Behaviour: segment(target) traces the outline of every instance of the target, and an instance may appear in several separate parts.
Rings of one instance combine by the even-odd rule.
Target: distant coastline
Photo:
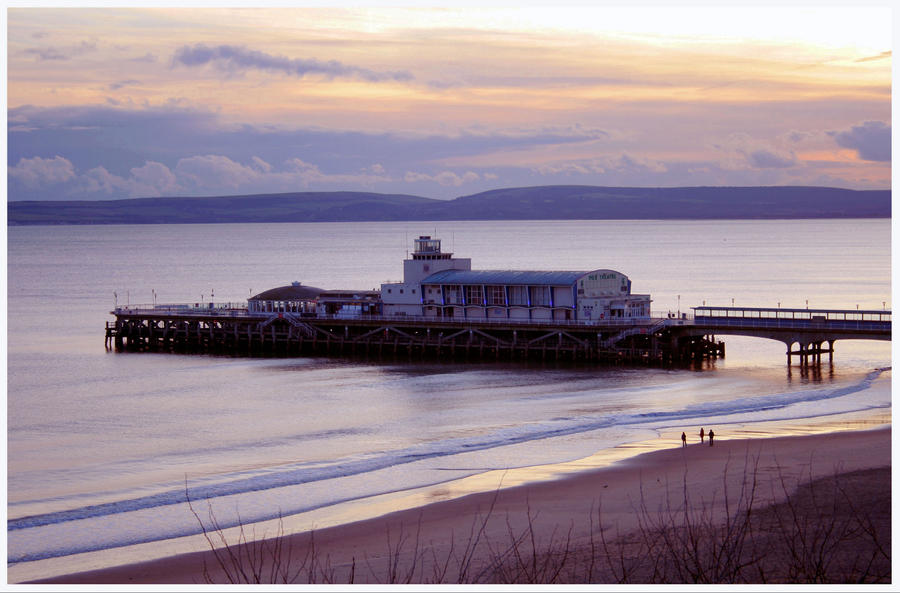
[[[456,220],[660,220],[866,218],[891,218],[891,190],[851,190],[838,188],[797,186],[648,188],[557,185],[500,189],[444,200],[409,195],[360,192],[304,192],[212,197],[164,197],[98,201],[92,200],[8,201],[8,225],[171,224],[310,222],[423,221]]]

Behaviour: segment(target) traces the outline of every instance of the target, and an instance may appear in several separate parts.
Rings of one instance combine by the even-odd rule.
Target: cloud
[[[159,59],[153,54],[148,52],[143,56],[141,56],[129,59],[129,61],[133,62],[146,63],[154,63]]]
[[[609,168],[628,171],[645,171],[655,173],[665,173],[668,169],[667,165],[660,161],[644,157],[637,157],[627,154],[622,154],[619,158],[613,161],[609,166]]]
[[[174,174],[163,163],[153,162],[147,162],[144,166],[130,169],[131,181],[130,193],[134,195],[149,196],[170,194],[179,190],[179,185]]]
[[[253,164],[257,169],[263,173],[268,173],[272,171],[273,167],[268,163],[263,160],[257,156],[253,156],[251,160]]]
[[[126,178],[112,174],[104,167],[96,167],[79,176],[76,187],[71,191],[81,194],[104,194],[106,198],[112,195],[125,195],[131,198],[165,196],[180,192],[182,188],[178,183],[176,177],[164,164],[148,161],[143,166],[133,168],[129,171],[130,176]]]
[[[112,194],[118,192],[127,191],[128,185],[127,181],[121,177],[111,174],[105,167],[99,166],[88,171],[79,179],[80,189],[81,192],[89,194]]]
[[[140,84],[140,80],[130,79],[119,81],[112,83],[108,86],[109,90],[117,90],[125,86],[130,86]]]
[[[175,169],[178,178],[195,187],[203,190],[218,189],[236,189],[247,184],[262,175],[257,169],[240,164],[222,155],[204,155],[180,159]]]
[[[698,150],[683,153],[657,143],[646,151],[624,132],[591,124],[493,127],[477,124],[439,134],[398,133],[233,124],[214,111],[173,104],[142,106],[133,103],[128,107],[18,107],[8,110],[8,183],[10,199],[103,199],[158,195],[211,195],[273,193],[296,191],[378,191],[444,198],[500,187],[557,184],[644,186],[813,184],[833,164],[827,157],[839,134],[793,126],[762,139],[736,133],[715,145],[719,154],[705,151],[711,144],[698,143]],[[885,163],[841,160],[834,185],[864,188],[890,187],[890,172]],[[848,124],[845,133],[857,139],[890,124],[866,125],[854,135]]]
[[[22,51],[23,54],[37,57],[40,61],[55,60],[67,60],[71,58],[97,49],[97,45],[95,41],[82,41],[78,46],[31,48]]]
[[[298,158],[294,158],[286,161],[287,172],[271,174],[277,179],[282,179],[292,187],[299,183],[302,187],[336,185],[340,187],[357,186],[371,190],[376,184],[393,181],[391,177],[385,173],[384,169],[379,163],[361,169],[354,173],[346,173],[330,174],[322,172],[318,166],[304,161]]]
[[[828,132],[840,147],[856,150],[859,158],[869,161],[884,162],[890,162],[892,157],[891,142],[891,126],[879,121],[866,121],[862,125],[854,126],[849,130]]]
[[[177,49],[173,58],[173,64],[193,67],[212,64],[229,73],[251,69],[279,72],[301,78],[307,75],[321,75],[328,78],[345,77],[360,79],[369,82],[399,81],[405,82],[413,79],[413,75],[406,71],[379,72],[365,68],[347,65],[334,60],[325,61],[277,56],[239,46],[223,45],[212,47],[201,44],[190,46],[183,46]]]
[[[782,136],[785,140],[791,143],[798,144],[802,143],[809,140],[816,138],[816,134],[810,132],[794,130],[792,130],[786,134]]]
[[[854,61],[858,63],[888,59],[892,57],[892,51],[884,51],[877,55],[865,57]]]
[[[750,152],[745,155],[750,165],[755,168],[785,168],[795,166],[797,162],[796,156],[792,153],[788,154],[780,153],[774,150],[758,149]]]
[[[592,159],[549,163],[533,167],[532,170],[543,176],[593,176],[607,174],[661,174],[667,172],[668,168],[667,164],[661,161],[624,153],[619,155],[609,155]]]
[[[574,162],[556,162],[537,166],[533,169],[540,174],[545,176],[566,175],[578,175],[601,174],[605,172],[605,168],[596,161],[578,161]]]
[[[51,159],[46,159],[39,157],[23,158],[13,167],[8,167],[8,175],[12,178],[19,181],[29,188],[37,189],[49,185],[64,183],[75,178],[75,172],[73,164],[68,160],[58,155]]]
[[[408,183],[433,182],[446,187],[459,187],[466,183],[470,183],[481,179],[480,175],[469,170],[461,175],[451,171],[443,171],[433,175],[423,173],[411,172],[407,172],[404,177],[404,181]]]
[[[295,191],[300,188],[318,187],[330,185],[342,187],[360,186],[371,187],[378,183],[392,181],[378,163],[351,174],[329,174],[322,172],[317,165],[295,158],[287,159],[280,171],[259,157],[253,156],[248,164],[243,164],[225,156],[208,154],[182,158],[172,170],[162,163],[147,161],[143,166],[131,168],[127,176],[114,175],[104,167],[96,167],[77,177],[73,174],[68,178],[76,181],[69,193],[89,198],[91,194],[103,194],[103,198],[112,195],[132,197],[150,197],[182,194],[189,195],[210,195],[228,193],[261,193]]]
[[[723,168],[734,171],[744,169],[758,170],[771,169],[784,169],[797,166],[800,162],[793,150],[787,150],[773,146],[768,142],[757,139],[743,133],[731,134],[724,144],[717,144],[712,147],[726,153],[726,159],[722,164]],[[792,131],[781,136],[779,143],[795,144],[803,142],[811,137],[811,134]]]

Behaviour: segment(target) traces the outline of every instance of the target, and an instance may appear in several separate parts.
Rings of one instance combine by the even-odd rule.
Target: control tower
[[[421,281],[432,274],[446,270],[471,270],[471,258],[453,258],[453,254],[442,252],[440,239],[434,239],[429,236],[421,236],[414,240],[414,250],[410,258],[404,260],[403,265],[404,277],[402,283],[382,284],[381,296],[384,307],[383,311],[385,315],[405,314],[411,316],[423,316],[423,303]]]

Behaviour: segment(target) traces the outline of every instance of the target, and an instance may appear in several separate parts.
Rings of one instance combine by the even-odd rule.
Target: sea
[[[810,369],[788,364],[783,342],[723,335],[727,357],[686,369],[563,362],[378,358],[295,357],[119,352],[105,348],[104,331],[115,305],[245,301],[251,295],[295,281],[325,289],[372,289],[402,278],[402,263],[420,234],[442,239],[444,250],[472,260],[473,269],[548,270],[616,269],[631,278],[633,292],[651,294],[653,315],[688,314],[698,305],[827,309],[891,310],[891,221],[886,219],[769,221],[509,221],[80,226],[14,226],[7,228],[7,580],[19,582],[201,549],[200,521],[271,536],[274,522],[289,531],[323,527],[480,489],[486,489],[547,475],[527,468],[565,468],[608,452],[626,456],[654,447],[677,446],[681,430],[715,429],[719,439],[793,434],[891,423],[891,342],[837,340],[833,361]]]

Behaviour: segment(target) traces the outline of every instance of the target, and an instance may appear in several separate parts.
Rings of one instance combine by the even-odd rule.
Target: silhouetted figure
[[[701,445],[704,441],[705,433],[704,431],[704,428],[701,427],[700,431]]]
[[[686,447],[686,436],[685,432],[682,432],[681,438],[683,445],[683,447]]]
[[[708,434],[709,438],[709,444],[711,447],[713,446],[714,432],[713,430],[710,430]]]

